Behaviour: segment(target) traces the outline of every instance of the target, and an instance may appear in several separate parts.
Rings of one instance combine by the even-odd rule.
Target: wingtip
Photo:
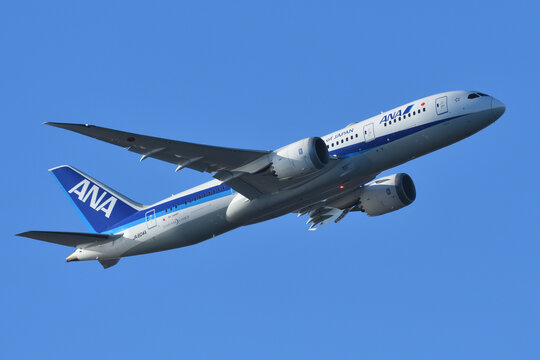
[[[65,124],[66,123],[52,122],[44,122],[41,124],[46,125],[57,127],[61,127],[60,126]]]
[[[90,127],[93,125],[85,124],[71,123],[53,122],[45,122],[42,124],[55,127],[67,129],[71,127],[79,127],[77,126],[86,127]]]
[[[20,233],[16,234],[15,235],[15,236],[28,238],[32,238],[32,233],[33,235],[34,231],[27,231],[23,232]]]

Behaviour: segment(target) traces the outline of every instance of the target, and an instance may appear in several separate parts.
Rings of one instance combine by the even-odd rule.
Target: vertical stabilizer
[[[78,170],[70,166],[64,165],[49,170],[55,177],[66,192],[70,199],[79,211],[80,215],[84,219],[91,230],[99,233],[104,232],[113,228],[115,224],[143,209],[143,206],[129,199],[103,184]]]

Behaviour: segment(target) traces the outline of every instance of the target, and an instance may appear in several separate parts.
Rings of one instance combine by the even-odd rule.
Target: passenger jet
[[[490,96],[476,91],[452,91],[419,99],[363,121],[352,123],[337,131],[322,137],[309,137],[272,151],[245,150],[197,144],[142,135],[85,124],[51,123],[45,124],[75,132],[125,148],[140,155],[140,159],[153,158],[173,164],[177,171],[187,168],[212,174],[213,180],[150,205],[143,205],[128,198],[79,170],[65,164],[50,170],[92,232],[27,231],[17,235],[76,248],[66,261],[98,260],[104,268],[112,267],[123,257],[167,250],[196,244],[239,227],[265,221],[290,213],[307,215],[309,230],[340,221],[350,212],[363,212],[370,216],[378,216],[409,206],[416,199],[416,188],[410,176],[402,173],[376,178],[381,172],[464,139],[493,123],[505,112],[504,103]]]

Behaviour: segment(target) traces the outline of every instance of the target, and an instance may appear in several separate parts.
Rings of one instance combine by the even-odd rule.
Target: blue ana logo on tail
[[[125,221],[130,217],[138,213],[142,208],[100,182],[69,166],[63,165],[50,170],[67,194],[69,198],[75,206],[91,230],[98,232],[113,231],[118,223]]]
[[[89,190],[90,180],[84,179],[76,185],[68,191],[69,194],[73,193],[78,195],[78,199],[84,203],[86,203],[89,198],[90,200],[89,206],[97,212],[102,211],[105,213],[105,217],[109,218],[118,199],[111,195],[105,201],[105,197],[109,194],[105,191],[99,196],[100,188],[93,183]]]

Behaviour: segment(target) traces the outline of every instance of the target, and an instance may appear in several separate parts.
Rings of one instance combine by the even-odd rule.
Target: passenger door
[[[448,112],[447,101],[447,96],[445,96],[436,99],[436,110],[438,115],[440,115]]]
[[[375,124],[371,123],[366,125],[363,127],[364,134],[364,138],[366,143],[371,141],[375,139],[374,129],[374,125]]]
[[[147,228],[150,229],[156,226],[157,225],[155,213],[155,209],[153,209],[145,213]]]

